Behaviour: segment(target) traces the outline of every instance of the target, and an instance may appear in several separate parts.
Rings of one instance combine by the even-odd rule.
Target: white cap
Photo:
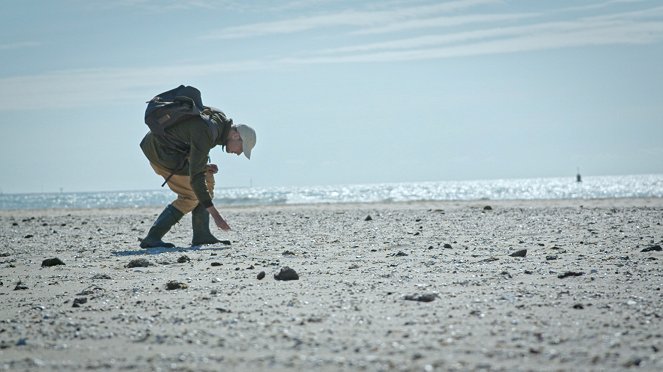
[[[245,156],[250,160],[251,152],[256,143],[256,134],[254,130],[247,125],[243,124],[239,124],[234,127],[238,132],[242,140],[242,150]]]

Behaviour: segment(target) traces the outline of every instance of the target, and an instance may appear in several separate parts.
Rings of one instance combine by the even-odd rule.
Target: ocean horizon
[[[636,198],[663,198],[663,174],[608,176],[585,176],[580,183],[573,177],[447,181],[304,186],[280,187],[236,187],[215,189],[214,203],[221,206],[247,206],[332,203],[378,203],[428,201],[513,200]],[[50,209],[133,208],[165,206],[176,197],[168,188],[154,190],[86,192],[12,193],[0,193],[0,210]]]

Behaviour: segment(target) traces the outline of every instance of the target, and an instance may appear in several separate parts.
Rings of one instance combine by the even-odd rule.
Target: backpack
[[[228,123],[232,124],[232,119],[227,119],[224,113],[217,109],[203,105],[200,91],[195,87],[181,85],[178,87],[162,93],[156,96],[147,102],[147,107],[145,111],[145,122],[153,134],[164,138],[173,147],[180,150],[188,152],[188,146],[178,141],[168,134],[166,130],[173,125],[194,117],[200,117],[206,122],[212,138],[216,138],[218,134],[217,126],[211,123],[215,122],[219,124]]]

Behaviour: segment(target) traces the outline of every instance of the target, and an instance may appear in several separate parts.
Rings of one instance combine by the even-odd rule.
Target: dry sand
[[[222,208],[237,233],[217,233],[219,238],[232,240],[232,244],[190,249],[190,217],[186,217],[165,238],[183,248],[140,250],[137,239],[143,236],[160,209],[16,211],[0,211],[0,369],[15,370],[322,370],[414,370],[663,370],[663,252],[655,250],[663,241],[663,199],[620,199],[562,201],[458,202]],[[286,266],[298,272],[299,280],[277,281],[273,276]],[[42,267],[43,260],[58,257],[65,265]],[[129,262],[145,258],[152,266],[129,268]],[[169,281],[181,283],[181,288],[168,290]],[[526,248],[526,257],[509,256]]]

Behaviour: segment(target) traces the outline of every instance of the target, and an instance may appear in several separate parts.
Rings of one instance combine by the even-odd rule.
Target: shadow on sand
[[[190,247],[177,247],[169,248],[165,247],[149,248],[145,249],[141,248],[135,250],[113,251],[112,250],[111,254],[117,256],[126,256],[149,255],[153,255],[167,253],[209,251],[223,251],[231,248],[228,246],[192,246]]]

